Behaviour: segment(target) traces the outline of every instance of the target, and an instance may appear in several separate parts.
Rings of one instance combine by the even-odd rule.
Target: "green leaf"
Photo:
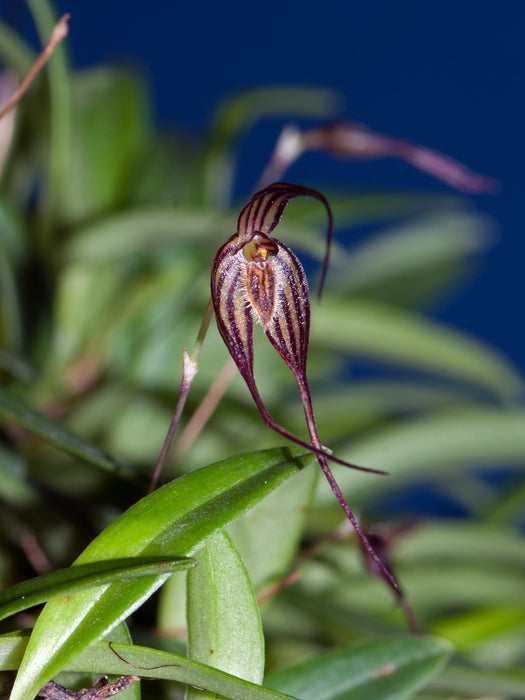
[[[433,626],[433,632],[450,640],[460,650],[469,650],[472,646],[501,635],[509,631],[516,630],[521,636],[525,628],[525,606],[505,604],[504,605],[480,609],[438,620]]]
[[[289,700],[289,696],[281,693],[249,682],[178,655],[150,648],[124,644],[110,644],[105,641],[94,643],[84,650],[67,666],[65,670],[83,673],[105,673],[113,675],[127,675],[136,673],[151,678],[165,679],[199,687],[234,700]],[[23,633],[13,633],[0,636],[0,670],[15,670],[19,665],[27,644],[27,636]]]
[[[0,496],[4,501],[13,503],[20,507],[30,507],[34,508],[39,501],[39,495],[36,488],[28,483],[26,466],[21,456],[14,452],[5,448],[0,445]]]
[[[73,145],[75,156],[71,164],[64,204],[65,215],[69,221],[79,221],[113,209],[124,201],[128,189],[133,183],[133,178],[140,175],[138,167],[149,137],[145,105],[145,92],[139,80],[139,74],[113,68],[103,67],[77,74],[73,84],[73,101],[75,120],[73,134]]]
[[[341,95],[335,90],[310,86],[302,87],[295,85],[278,85],[280,86],[257,87],[221,101],[212,118],[212,138],[223,146],[229,145],[230,142],[255,121],[266,116],[290,115],[289,114],[320,118],[328,118],[341,109],[342,105]]]
[[[338,350],[352,355],[435,374],[442,379],[471,383],[496,395],[504,397],[516,396],[523,387],[522,379],[514,368],[495,351],[460,333],[410,313],[364,301],[342,302],[327,298],[317,312],[312,314],[312,344],[318,347]]]
[[[102,561],[63,569],[28,580],[10,587],[0,592],[0,620],[38,604],[59,596],[71,595],[79,591],[98,586],[104,586],[115,581],[122,581],[131,580],[137,577],[150,576],[189,568],[194,565],[194,560],[183,558],[174,560],[164,557],[144,557]]]
[[[288,574],[293,559],[296,555],[319,474],[319,470],[311,469],[298,474],[293,480],[289,480],[240,518],[228,526],[228,531],[237,546],[248,571],[253,585],[258,595],[266,593],[267,589]]]
[[[41,413],[20,400],[0,389],[0,416],[21,425],[25,428],[61,450],[80,458],[107,471],[128,476],[132,475],[129,469],[115,460],[98,447],[80,438],[63,425]]]
[[[487,697],[491,696],[525,698],[525,673],[522,667],[505,671],[497,670],[476,668],[452,663],[439,677],[433,680],[431,685],[433,690],[455,696],[460,695]]]
[[[452,650],[451,645],[444,640],[426,637],[410,637],[389,639],[366,643],[356,647],[336,651],[273,674],[265,680],[267,686],[294,696],[301,700],[383,700],[399,700],[411,697],[443,668]]]
[[[426,523],[407,532],[396,541],[396,555],[399,560],[410,566],[417,564],[425,566],[437,561],[450,563],[487,564],[497,569],[508,566],[518,569],[525,575],[525,558],[524,535],[509,528],[503,528],[476,522],[450,520],[452,521],[440,520],[433,523]]]
[[[74,563],[79,564],[128,556],[191,556],[199,545],[219,528],[240,515],[275,488],[285,479],[312,461],[312,456],[291,448],[279,448],[234,458],[203,468],[169,483],[135,504],[98,536]],[[108,585],[49,602],[41,613],[33,632],[10,699],[22,700],[35,694],[42,685],[55,675],[92,641],[105,634],[143,603],[167,579],[165,575]]]
[[[72,119],[70,80],[66,50],[64,42],[60,42],[54,49],[48,63],[50,109],[49,120],[49,160],[48,187],[45,195],[43,227],[42,231],[44,242],[50,233],[51,225],[67,195],[71,166],[73,162],[71,143]],[[46,44],[50,37],[56,22],[56,18],[50,4],[44,0],[28,0],[42,44]]]
[[[525,539],[520,533],[461,520],[445,522],[437,521],[433,525],[415,524],[393,539],[389,552],[410,603],[422,620],[426,629],[459,643],[462,634],[454,626],[454,620],[466,616],[464,639],[469,632],[468,621],[470,615],[474,620],[481,610],[486,611],[487,629],[492,616],[489,611],[512,607],[523,611],[523,592],[525,585]],[[355,547],[349,549],[347,541],[324,549],[323,558],[325,563],[311,562],[302,568],[303,575],[298,587],[301,607],[323,625],[328,619],[333,624],[366,631],[371,627],[352,623],[357,615],[370,615],[379,621],[389,620],[399,625],[400,613],[392,608],[392,598],[378,580],[372,580],[364,569],[362,559]],[[515,624],[520,625],[521,613],[515,617]],[[506,620],[501,615],[498,619],[503,626]],[[496,614],[493,619],[496,626]]]
[[[166,207],[158,208],[129,210],[124,213],[105,217],[99,221],[77,231],[75,236],[65,248],[64,255],[66,262],[77,261],[106,265],[148,252],[180,249],[181,242],[199,243],[206,240],[216,245],[228,235],[235,223],[235,214],[225,214],[217,209],[197,209]]]
[[[0,349],[0,370],[4,370],[17,379],[25,383],[32,383],[36,381],[38,377],[38,374],[34,367],[29,364],[26,360],[15,354],[4,349]]]
[[[129,629],[126,623],[123,622],[111,631],[111,638],[114,643],[118,643],[132,645],[133,643]],[[119,694],[118,700],[141,700],[141,690],[140,683],[133,683]],[[92,675],[93,677],[92,684],[101,677],[98,672]]]
[[[486,249],[491,240],[486,221],[479,216],[461,212],[436,212],[371,236],[367,236],[364,241],[354,246],[344,256],[336,255],[331,266],[330,287],[340,293],[349,293],[389,303],[412,303],[434,297],[450,284],[451,278],[463,270],[473,255]]]
[[[197,553],[194,557],[198,565],[187,577],[188,657],[249,681],[261,684],[264,672],[264,638],[258,604],[245,567],[232,541],[224,531],[217,531]],[[197,700],[204,695],[199,691],[189,690],[185,700]]]
[[[375,498],[379,492],[414,478],[421,479],[437,473],[442,480],[445,469],[450,480],[459,468],[485,465],[493,467],[504,464],[522,468],[525,463],[525,411],[519,409],[501,410],[480,407],[476,409],[453,410],[379,430],[353,443],[350,450],[338,449],[338,456],[364,466],[387,470],[390,476],[379,478],[349,470],[338,470],[337,477],[341,488],[359,502]],[[330,497],[325,489],[320,495],[323,502],[327,502]]]
[[[36,58],[36,54],[28,44],[7,24],[0,19],[0,57],[4,65],[16,73],[20,78],[24,78],[31,68]]]
[[[392,417],[406,417],[411,414],[420,414],[424,412],[442,410],[449,407],[464,406],[468,395],[458,387],[424,380],[382,380],[362,381],[334,385],[313,384],[314,404],[319,432],[324,441],[347,439],[349,434],[356,432]],[[285,413],[288,425],[296,431],[302,430],[304,423],[304,411],[301,404],[294,397],[285,402]]]

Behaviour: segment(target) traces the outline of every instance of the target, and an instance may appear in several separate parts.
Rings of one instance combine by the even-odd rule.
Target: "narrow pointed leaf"
[[[111,633],[111,637],[114,642],[128,645],[132,645],[133,641],[127,623],[122,621]],[[140,683],[134,682],[119,694],[118,700],[141,700],[142,695]],[[97,672],[95,675],[95,680],[100,677]]]
[[[24,77],[30,70],[36,58],[36,54],[30,45],[23,40],[3,19],[0,23],[0,56],[4,65],[8,67],[20,77]]]
[[[441,675],[432,681],[432,691],[455,697],[463,695],[471,697],[475,696],[480,698],[497,697],[510,697],[521,698],[525,697],[525,672],[523,668],[503,669],[478,668],[459,664],[451,664]]]
[[[124,559],[103,561],[71,567],[37,577],[12,586],[0,592],[0,620],[33,606],[59,596],[71,595],[79,591],[98,586],[102,586],[116,581],[129,580],[139,577],[149,576],[187,569],[196,564],[192,559],[182,558],[176,560],[164,557],[125,558]]]
[[[382,640],[367,643],[358,647],[335,651],[274,674],[267,678],[265,685],[303,700],[399,700],[411,697],[443,668],[451,652],[451,645],[444,640],[434,638],[413,637]]]
[[[87,263],[107,264],[116,260],[120,261],[153,250],[168,250],[180,247],[182,242],[216,241],[218,236],[227,237],[233,218],[216,209],[162,208],[158,208],[129,210],[120,214],[115,214],[106,217],[77,231],[75,236],[65,247],[64,257],[67,262],[76,261]]]
[[[64,193],[68,191],[72,155],[71,144],[72,121],[71,104],[71,83],[66,50],[64,42],[60,42],[55,48],[47,66],[47,70],[49,78],[49,106],[50,110],[49,121],[50,126],[49,141],[49,180],[47,190],[45,235],[49,234],[49,225],[51,217],[56,216],[58,210],[62,203]],[[56,21],[53,10],[48,4],[37,0],[28,1],[42,44],[46,43],[54,28]]]
[[[190,556],[202,542],[216,530],[240,515],[279,485],[285,479],[313,460],[296,449],[280,448],[229,459],[193,472],[162,487],[135,504],[96,538],[74,563],[81,564],[126,556]],[[108,632],[144,602],[166,579],[165,575],[108,585],[49,602],[41,613],[33,632],[10,700],[23,700],[32,696],[91,642]]]
[[[48,417],[20,400],[0,389],[0,416],[18,424],[60,449],[108,471],[129,474],[129,469],[119,463],[98,447],[76,435],[62,424]]]
[[[378,304],[361,301],[343,302],[326,299],[321,313],[315,314],[312,323],[312,345],[339,350],[362,357],[415,370],[433,373],[441,378],[473,384],[498,396],[507,397],[519,394],[523,387],[523,380],[515,369],[495,351],[463,334],[422,318],[416,315]]]
[[[384,429],[352,443],[347,456],[361,463],[385,469],[391,475],[386,479],[372,481],[359,473],[340,469],[338,476],[341,486],[359,500],[376,498],[378,491],[399,484],[416,475],[420,478],[436,474],[443,480],[445,469],[451,477],[461,469],[473,466],[485,466],[512,465],[520,470],[525,463],[525,411],[518,409],[468,408],[452,410]],[[320,497],[325,503],[330,498],[327,492]]]
[[[443,212],[434,212],[368,237],[341,255],[335,256],[330,275],[331,285],[340,294],[345,292],[390,303],[394,302],[411,303],[424,301],[435,296],[449,286],[454,277],[471,269],[466,263],[470,262],[473,256],[486,249],[492,240],[487,221],[479,216],[451,210]]]

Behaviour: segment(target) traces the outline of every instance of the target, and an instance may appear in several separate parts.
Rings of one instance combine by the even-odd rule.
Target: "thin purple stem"
[[[346,501],[336,481],[324,455],[317,452],[316,456],[320,466],[331,488],[346,516],[353,527],[362,545],[368,554],[378,567],[383,577],[393,590],[413,632],[420,632],[421,628],[418,618],[406,600],[403,592],[397,580],[374,549]],[[317,430],[308,383],[304,374],[294,372],[301,395],[306,420],[311,440],[315,447],[322,448]]]
[[[323,472],[331,488],[349,521],[352,525],[363,546],[373,560],[377,565],[385,578],[393,589],[398,597],[402,597],[401,589],[397,581],[373,548],[347,503],[328,465],[326,458],[321,454],[317,453],[316,456]],[[297,383],[300,391],[308,429],[312,443],[316,448],[323,448],[318,435],[309,387],[305,377],[298,373],[295,374]]]

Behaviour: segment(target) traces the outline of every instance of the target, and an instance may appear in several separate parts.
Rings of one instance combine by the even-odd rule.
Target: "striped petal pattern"
[[[213,266],[211,290],[219,330],[248,387],[254,394],[253,365],[253,322],[259,324],[296,377],[306,378],[306,363],[308,348],[310,320],[310,296],[305,272],[296,255],[285,245],[270,235],[280,220],[286,206],[291,199],[300,195],[317,197],[325,206],[329,215],[328,250],[332,235],[332,222],[330,208],[324,196],[310,188],[284,183],[276,183],[255,194],[240,214],[236,233],[218,250]],[[322,265],[325,269],[328,261],[328,252]]]
[[[253,340],[254,323],[261,326],[272,344],[293,372],[300,390],[309,426],[314,422],[306,372],[310,322],[310,297],[306,275],[298,258],[286,245],[269,235],[276,227],[288,202],[296,196],[310,196],[319,199],[325,206],[329,219],[327,250],[323,264],[326,270],[332,234],[332,217],[328,203],[322,194],[311,188],[284,183],[275,183],[255,194],[241,212],[236,233],[218,250],[214,261],[211,280],[211,293],[219,331],[247,386],[265,423],[288,439],[332,461],[364,471],[378,471],[350,464],[325,452],[317,438],[314,444],[302,440],[278,424],[269,414],[260,396],[254,377]]]
[[[315,453],[320,466],[345,514],[353,526],[366,553],[375,564],[380,575],[394,591],[415,630],[417,624],[394,576],[373,548],[345,500],[327,463],[327,459],[364,471],[376,471],[347,463],[332,456],[325,451],[318,436],[306,372],[310,322],[310,296],[305,272],[296,255],[285,245],[270,235],[278,224],[286,206],[292,198],[302,195],[315,197],[323,203],[329,215],[328,242],[321,277],[321,287],[324,279],[332,236],[332,217],[328,203],[322,194],[313,189],[284,183],[275,183],[255,194],[241,212],[236,233],[218,250],[214,261],[211,280],[211,293],[219,331],[247,386],[265,423],[283,436]],[[272,344],[293,372],[300,392],[311,442],[307,442],[294,435],[276,422],[267,411],[255,383],[253,361],[253,338],[254,324],[259,324]]]

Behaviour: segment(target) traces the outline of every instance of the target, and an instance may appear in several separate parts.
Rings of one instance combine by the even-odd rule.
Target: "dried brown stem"
[[[38,74],[46,64],[56,45],[66,37],[69,29],[68,22],[70,18],[70,14],[64,14],[56,25],[48,42],[35,61],[30,71],[4,107],[0,112],[0,120],[18,104],[18,103]]]
[[[173,454],[175,458],[179,459],[191,446],[203,429],[213,413],[224,395],[232,380],[237,373],[237,367],[230,356],[225,363],[204,397],[186,425],[178,437],[173,449]]]
[[[211,299],[210,299],[203,317],[195,345],[190,357],[185,348],[183,351],[183,372],[179,396],[171,422],[158,459],[151,477],[147,492],[150,493],[156,488],[160,475],[168,454],[183,411],[194,378],[198,370],[198,366],[197,359],[209,326],[210,321],[213,314],[213,307]]]

